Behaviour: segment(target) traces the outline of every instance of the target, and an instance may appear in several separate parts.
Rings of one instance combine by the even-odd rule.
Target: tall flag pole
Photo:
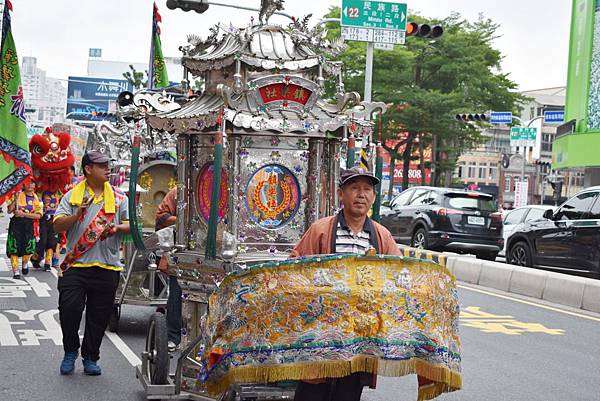
[[[32,177],[31,158],[28,147],[27,129],[25,117],[25,104],[21,82],[19,64],[15,45],[11,30],[10,10],[12,11],[11,1],[5,0],[2,18],[2,33],[0,43],[0,156],[0,205],[14,193],[21,190],[22,186],[30,181]]]
[[[157,9],[156,3],[153,3],[152,24],[152,32],[150,56],[148,76],[148,88],[151,89],[166,87],[169,85],[169,81],[166,67],[163,56],[160,37],[161,31],[158,24],[163,21]]]

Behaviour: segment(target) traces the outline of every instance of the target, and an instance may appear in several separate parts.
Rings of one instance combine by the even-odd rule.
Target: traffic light
[[[540,172],[543,174],[549,171],[551,171],[551,162],[536,160],[535,163],[536,165],[540,166]]]
[[[487,114],[481,113],[476,113],[474,114],[458,114],[454,117],[457,121],[466,123],[469,122],[486,122],[489,120],[489,116]]]
[[[103,112],[93,111],[90,113],[92,117],[97,118],[114,118],[116,114],[108,112]]]
[[[179,8],[186,12],[193,10],[198,13],[204,13],[209,8],[209,4],[206,3],[202,0],[167,0],[166,6],[172,10]]]
[[[406,36],[414,36],[426,38],[437,39],[443,35],[443,28],[438,25],[432,26],[428,24],[422,24],[420,25],[414,22],[408,22],[406,28]]]

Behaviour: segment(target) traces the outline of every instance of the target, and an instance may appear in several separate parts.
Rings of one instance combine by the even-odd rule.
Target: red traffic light
[[[442,27],[438,25],[432,26],[428,24],[422,24],[420,25],[414,22],[408,22],[406,28],[406,36],[416,36],[426,38],[436,39],[442,36],[444,31]]]
[[[419,26],[417,23],[413,22],[408,22],[406,28],[406,36],[411,36],[415,35],[419,28]]]

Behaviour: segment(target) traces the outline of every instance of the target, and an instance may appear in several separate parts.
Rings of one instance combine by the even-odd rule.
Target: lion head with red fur
[[[60,191],[65,192],[71,181],[71,167],[74,165],[75,159],[70,147],[71,138],[69,134],[65,132],[54,133],[50,128],[47,128],[44,133],[34,135],[29,142],[29,147],[31,154],[32,165],[34,172],[34,179],[37,185],[37,190],[41,192],[47,191],[54,192]]]

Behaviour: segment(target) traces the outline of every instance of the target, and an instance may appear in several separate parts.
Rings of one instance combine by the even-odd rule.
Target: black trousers
[[[177,277],[173,276],[169,276],[169,292],[167,304],[167,313],[166,317],[167,325],[167,332],[168,340],[173,342],[178,345],[181,341],[182,311],[182,290],[177,281]]]
[[[25,217],[17,217],[13,216],[10,220],[8,230],[8,234],[6,246],[7,256],[15,255],[21,257],[25,255],[32,255],[35,251],[35,239],[34,235],[33,220]]]
[[[295,394],[294,401],[359,401],[361,397],[363,385],[361,381],[361,373],[355,373],[338,379],[332,379],[320,384],[312,384],[304,382],[299,382]]]
[[[51,249],[56,249],[57,243],[57,236],[53,228],[52,219],[51,215],[49,220],[47,216],[44,216],[40,221],[40,238],[37,244],[36,249],[39,263],[43,263],[45,256],[46,250]]]
[[[64,272],[63,276],[58,280],[59,302],[59,316],[63,339],[63,347],[65,352],[77,351],[80,347],[80,342],[78,332],[84,308],[86,309],[85,331],[81,348],[81,356],[85,359],[98,360],[100,347],[108,322],[115,299],[115,293],[118,285],[120,273],[99,267],[73,267]]]

